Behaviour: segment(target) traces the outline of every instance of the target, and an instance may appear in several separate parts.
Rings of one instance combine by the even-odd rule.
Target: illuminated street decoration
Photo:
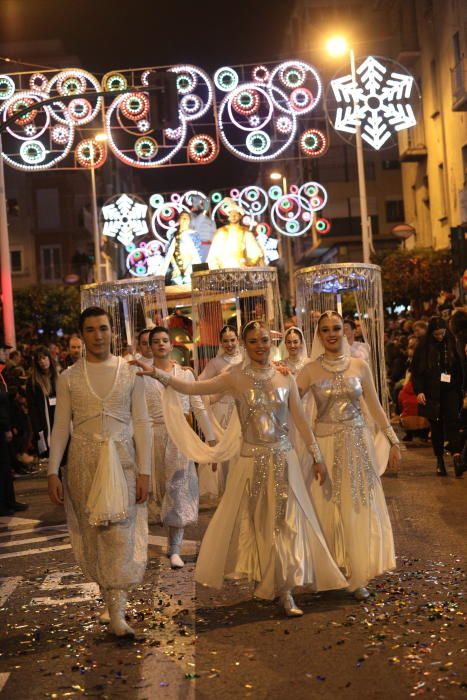
[[[300,137],[303,156],[317,157],[325,151],[319,146],[311,147],[300,129],[301,118],[313,110],[320,100],[322,90],[319,75],[312,66],[296,59],[279,63],[218,68],[212,79],[202,68],[188,64],[175,65],[169,68],[128,69],[108,72],[100,78],[82,69],[75,68],[59,71],[29,72],[0,76],[0,119],[4,121],[29,108],[9,125],[4,135],[3,158],[10,166],[22,170],[71,169],[84,166],[75,139],[79,127],[79,141],[94,139],[96,132],[106,131],[107,141],[103,163],[109,152],[130,167],[146,169],[176,165],[207,165],[218,156],[221,141],[233,155],[247,161],[262,162],[271,160],[282,154]],[[149,72],[165,69],[176,74],[178,97],[178,127],[158,129],[151,108],[158,95],[147,92]],[[33,148],[21,148],[21,141],[41,141],[44,159],[31,159]],[[113,99],[108,105],[97,93],[107,91]],[[56,101],[46,106],[36,104],[55,97]]]
[[[408,72],[391,71],[390,66],[396,65],[401,71],[405,69],[388,59],[377,59],[369,55],[356,70],[357,79],[355,83],[350,74],[330,81],[337,107],[333,127],[338,131],[356,134],[356,126],[360,123],[362,139],[374,149],[379,150],[391,139],[391,146],[393,133],[416,125],[414,112],[410,103],[413,93],[414,79]]]
[[[127,269],[132,276],[142,277],[150,275],[165,274],[168,263],[165,258],[178,225],[178,218],[182,212],[190,212],[196,198],[204,204],[204,209],[217,227],[224,225],[228,216],[229,201],[235,201],[245,211],[241,224],[253,232],[264,251],[266,264],[278,259],[278,235],[299,236],[306,234],[314,223],[317,233],[324,236],[332,226],[326,218],[317,218],[316,214],[326,207],[328,195],[321,183],[309,181],[300,186],[290,185],[290,193],[283,194],[281,186],[275,185],[266,190],[256,185],[211,192],[209,196],[198,190],[189,190],[183,193],[174,192],[169,194],[154,193],[149,198],[149,207],[135,196],[121,195],[110,199],[102,209],[103,234],[116,239],[125,246]],[[148,227],[148,207],[152,208]],[[140,242],[134,241],[135,237],[142,238]]]
[[[124,194],[115,197],[107,204],[102,207],[102,215],[104,220],[103,235],[115,238],[126,246],[132,243],[135,236],[141,236],[148,233],[147,216],[148,206],[133,197]]]
[[[216,73],[214,82],[221,95],[221,100],[218,111],[218,121],[221,140],[226,148],[234,155],[244,160],[258,162],[271,160],[282,154],[293,142],[297,134],[297,125],[301,116],[310,112],[315,108],[321,98],[322,88],[319,76],[314,67],[300,61],[287,61],[274,66],[257,65],[247,73],[242,67],[221,69]]]
[[[313,129],[313,128],[305,131],[300,138],[300,148],[303,154],[312,157],[318,157],[322,155],[326,152],[328,145],[327,139],[324,133],[318,129]]]

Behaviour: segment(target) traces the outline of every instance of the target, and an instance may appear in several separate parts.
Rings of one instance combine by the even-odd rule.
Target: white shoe
[[[170,565],[172,569],[180,569],[184,567],[184,563],[179,554],[175,553],[175,554],[170,555]]]
[[[357,601],[361,601],[365,600],[370,597],[370,593],[367,588],[363,587],[360,587],[351,592],[353,593],[352,594]]]
[[[106,604],[103,609],[99,616],[99,619],[100,623],[105,624],[109,624],[110,622],[110,615],[108,605]]]
[[[280,602],[283,607],[285,612],[288,617],[297,617],[303,615],[303,611],[297,607],[293,597],[289,590],[285,592],[280,595]]]
[[[108,601],[110,617],[109,632],[110,632],[119,637],[135,637],[135,632],[127,623],[125,619],[125,611],[127,599],[127,593],[123,590],[112,589],[108,591]]]

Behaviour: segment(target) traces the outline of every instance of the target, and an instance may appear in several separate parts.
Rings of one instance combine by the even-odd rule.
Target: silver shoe
[[[108,602],[110,616],[109,631],[110,632],[119,637],[135,637],[135,631],[127,623],[125,619],[125,611],[127,599],[127,593],[125,590],[117,589],[112,589],[107,592],[106,598]]]
[[[170,555],[170,565],[172,569],[180,569],[184,567],[184,563],[178,553],[173,553],[175,554]]]
[[[361,601],[365,600],[370,597],[370,593],[367,588],[363,587],[360,587],[351,592],[353,593],[352,594],[357,601]]]
[[[299,608],[298,608],[290,591],[288,591],[280,595],[280,602],[285,612],[286,616],[291,617],[298,617],[303,615],[303,611]]]

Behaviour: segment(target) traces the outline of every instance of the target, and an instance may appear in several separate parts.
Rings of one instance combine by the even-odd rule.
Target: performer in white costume
[[[210,269],[241,268],[264,265],[264,251],[256,239],[254,234],[240,223],[245,211],[233,200],[229,199],[229,205],[227,211],[228,223],[216,230],[212,241],[207,260]]]
[[[292,375],[296,377],[302,368],[308,361],[308,357],[306,343],[303,333],[300,328],[294,326],[287,329],[284,334],[285,357],[279,363],[287,368]]]
[[[105,311],[97,307],[89,307],[80,315],[80,330],[86,349],[86,356],[60,375],[57,387],[57,402],[48,469],[48,489],[52,502],[64,505],[74,554],[86,577],[99,584],[107,608],[101,617],[101,621],[110,621],[110,631],[118,636],[133,635],[135,631],[125,622],[125,608],[128,589],[142,582],[147,560],[147,498],[151,460],[151,429],[144,396],[144,384],[127,362],[110,353],[111,333],[110,320]],[[69,438],[71,421],[73,425],[67,466],[64,470],[64,489],[58,475],[60,462]]]
[[[369,363],[371,354],[370,347],[366,342],[362,342],[355,340],[356,324],[352,319],[344,319],[344,333],[348,342],[351,356],[365,360],[365,362]]]
[[[178,434],[184,451],[198,461],[222,461],[237,455],[232,464],[224,496],[204,536],[194,576],[198,582],[219,589],[225,577],[238,579],[244,577],[256,582],[255,596],[269,600],[279,596],[288,617],[303,614],[294,601],[291,590],[296,586],[309,584],[316,590],[336,589],[347,585],[344,578],[331,557],[307,492],[297,455],[289,440],[288,431],[289,418],[294,422],[314,460],[314,473],[322,484],[326,478],[326,470],[313,433],[306,420],[293,376],[281,374],[270,362],[271,335],[263,322],[251,322],[244,328],[243,337],[249,364],[235,367],[212,379],[191,384],[156,369],[145,371],[169,386],[164,393],[164,414],[169,433]],[[177,396],[173,389],[185,393],[213,394],[228,393],[234,397],[237,409],[219,443],[215,448],[206,447],[195,435],[181,435]]]
[[[220,330],[220,347],[216,357],[210,360],[199,376],[199,380],[205,380],[215,377],[243,361],[243,353],[239,345],[238,333],[232,326],[226,325]],[[218,465],[200,464],[198,470],[200,494],[200,499],[206,498],[210,500],[217,500],[224,493],[228,472],[229,461],[225,461]],[[209,398],[211,405],[212,411],[220,426],[225,429],[229,421],[236,403],[230,394],[217,394]]]
[[[168,553],[172,569],[181,568],[185,565],[180,555],[185,526],[196,524],[198,517],[199,496],[198,491],[198,481],[194,463],[183,454],[178,447],[179,440],[173,441],[169,436],[164,421],[162,406],[162,398],[163,384],[145,376],[145,395],[154,433],[153,446],[152,479],[153,497],[158,507],[163,525],[168,528]],[[168,372],[172,376],[195,384],[195,378],[190,370],[185,370],[170,360],[172,345],[168,329],[157,325],[149,333],[149,344],[152,350],[154,367]],[[186,396],[182,400],[185,417],[192,410],[205,437],[210,444],[215,445],[215,436],[203,402],[199,396]]]
[[[344,334],[342,317],[336,312],[328,311],[321,315],[313,341],[311,361],[302,369],[296,381],[302,396],[310,390],[315,405],[310,412],[317,414],[313,427],[331,477],[323,490],[311,485],[312,500],[327,541],[335,560],[348,579],[348,587],[359,601],[369,596],[366,585],[372,578],[395,567],[393,535],[380,478],[388,461],[391,467],[398,467],[401,459],[399,442],[378,399],[369,366],[363,360],[351,358]],[[376,450],[373,435],[365,420],[365,410],[381,431],[382,450]]]
[[[174,234],[165,258],[165,270],[171,263],[172,267],[172,280],[174,284],[182,285],[191,284],[191,277],[193,264],[199,264],[201,261],[200,249],[201,245],[195,231],[191,226],[191,218],[189,212],[183,211],[179,217],[177,230]]]

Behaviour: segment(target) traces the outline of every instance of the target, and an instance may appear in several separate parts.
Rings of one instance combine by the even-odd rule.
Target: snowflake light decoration
[[[104,219],[103,235],[115,238],[126,246],[132,242],[135,236],[140,236],[149,232],[147,221],[147,213],[148,207],[136,199],[125,194],[122,194],[113,202],[102,207],[102,215]]]
[[[334,123],[334,129],[355,135],[357,126],[360,125],[362,139],[376,150],[380,150],[393,135],[392,130],[398,131],[412,127],[417,123],[410,101],[415,80],[410,74],[392,71],[380,61],[384,60],[388,64],[395,63],[387,59],[378,60],[370,55],[361,63],[356,72],[356,80],[352,80],[352,75],[347,75],[330,81],[337,107]]]

